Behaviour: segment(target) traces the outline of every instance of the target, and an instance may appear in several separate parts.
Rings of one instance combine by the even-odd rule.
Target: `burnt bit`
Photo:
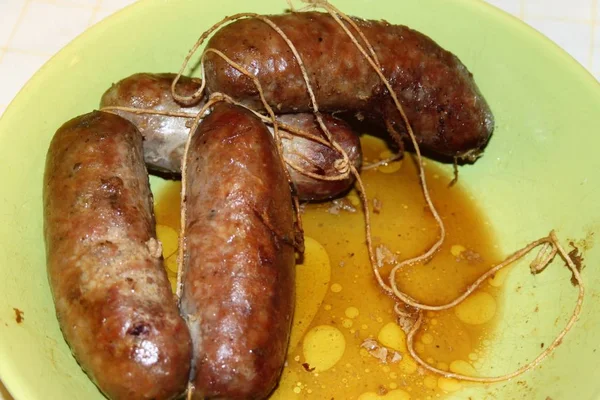
[[[120,177],[116,176],[113,176],[107,179],[101,179],[101,189],[107,198],[112,201],[116,201],[122,193],[124,185],[124,183]]]
[[[137,337],[142,335],[146,335],[150,333],[150,326],[143,322],[135,324],[127,331],[128,336],[129,335],[135,336]]]
[[[315,370],[315,367],[310,367],[309,363],[305,363],[307,362],[303,363],[302,362],[302,366],[307,372],[311,372]]]
[[[581,272],[585,267],[584,263],[584,259],[578,248],[573,241],[570,241],[569,244],[573,249],[568,254],[575,266],[578,272]],[[577,281],[573,273],[571,277],[571,282],[573,286],[577,286]],[[568,266],[565,262],[565,266],[569,267]]]
[[[15,320],[17,324],[21,324],[24,320],[24,312],[21,310],[17,308],[13,308],[13,309],[15,313]]]

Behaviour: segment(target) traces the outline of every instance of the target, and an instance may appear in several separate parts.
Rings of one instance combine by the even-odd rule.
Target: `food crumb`
[[[382,207],[382,202],[377,198],[373,198],[372,203],[373,201],[373,212],[376,214],[380,214]]]
[[[384,245],[380,245],[376,247],[375,252],[377,267],[382,268],[386,264],[393,264],[397,263],[397,257],[389,248]]]
[[[24,312],[21,310],[17,308],[13,308],[13,309],[15,313],[15,320],[18,325],[24,321]]]
[[[337,215],[342,211],[346,211],[352,213],[358,212],[357,211],[357,209],[353,206],[349,200],[345,199],[335,199],[337,200],[333,200],[331,207],[327,210],[330,214]]]

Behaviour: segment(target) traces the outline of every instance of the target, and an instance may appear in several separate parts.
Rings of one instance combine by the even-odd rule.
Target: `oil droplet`
[[[390,389],[396,389],[398,387],[397,383],[393,382],[392,381],[389,385]]]
[[[425,387],[432,390],[436,389],[438,384],[437,379],[436,377],[432,376],[427,376],[424,378],[424,382],[423,382]]]
[[[466,299],[455,308],[455,313],[462,322],[473,325],[477,325],[485,323],[492,319],[496,312],[496,300],[489,294],[485,292],[476,292]]]
[[[366,330],[368,329],[368,325],[364,324],[362,326],[361,324],[361,328],[362,330]]]
[[[384,346],[400,352],[407,353],[406,340],[406,335],[400,326],[393,322],[390,322],[382,327],[378,334],[377,340]]]
[[[358,397],[358,400],[410,400],[410,395],[403,390],[399,389],[395,389],[387,392],[387,394],[381,396],[374,392],[366,392],[362,394]]]
[[[381,152],[380,151],[379,158],[382,160],[388,159],[394,156],[394,152],[393,154],[390,150],[385,150]]]
[[[330,290],[335,293],[338,293],[342,291],[342,286],[339,284],[338,283],[334,283],[333,285],[332,283]]]
[[[419,342],[418,341],[415,345],[415,350],[419,353],[423,353],[425,350],[425,345],[423,343]]]
[[[416,372],[417,370],[417,365],[415,361],[407,356],[405,356],[399,363],[399,367],[400,371],[406,374],[412,374]]]
[[[450,371],[459,374],[469,376],[474,376],[476,375],[476,371],[471,364],[463,360],[456,360],[451,362],[450,367]]]
[[[177,253],[173,254],[165,260],[165,264],[169,272],[176,274],[177,274],[178,270],[177,257]]]
[[[430,324],[434,326],[438,324],[438,320],[434,318],[435,319],[431,319]]]
[[[402,166],[402,161],[395,161],[385,164],[387,165],[382,165],[377,168],[380,172],[388,174],[396,172],[400,170]]]
[[[432,335],[428,333],[426,333],[422,335],[421,340],[423,344],[428,345],[433,343],[434,339]]]
[[[320,325],[310,330],[304,338],[303,345],[303,352],[304,358],[308,364],[318,372],[327,370],[331,368],[340,360],[344,353],[345,349],[345,339],[341,331],[332,326],[326,325]]]
[[[156,232],[158,240],[162,243],[162,252],[165,259],[172,255],[176,253],[178,248],[178,241],[179,239],[177,231],[169,226],[165,225],[157,224],[156,227]]]
[[[475,353],[470,353],[468,356],[468,358],[472,361],[476,361],[478,359],[478,355]]]
[[[296,292],[304,294],[301,296],[295,296],[295,311],[293,317],[292,330],[288,350],[291,351],[297,347],[314,317],[317,313],[327,292],[327,287],[330,281],[331,270],[329,257],[324,247],[316,240],[306,235],[305,240],[305,249],[304,258],[302,264],[298,264],[295,269],[296,279]]]
[[[324,308],[326,311],[330,311],[332,308],[333,307],[329,304],[325,304],[324,307]]]
[[[463,252],[467,250],[466,249],[464,246],[460,245],[453,245],[450,250],[451,254],[455,257],[460,257]]]
[[[348,196],[347,194],[347,198],[352,205],[356,207],[360,205],[361,204],[361,200],[360,199],[357,195],[353,194],[349,194]]]
[[[359,312],[358,308],[354,307],[348,307],[347,309],[346,307],[345,313],[346,317],[353,319],[359,316]]]
[[[353,324],[353,321],[350,319],[344,319],[342,323],[343,327],[346,328],[351,328]]]
[[[296,386],[297,387],[294,387],[293,391],[295,392],[293,393],[300,394],[301,392],[301,388]]]
[[[437,368],[444,371],[448,371],[449,369],[449,365],[443,362],[439,362],[437,365]]]
[[[441,378],[438,378],[438,387],[442,390],[448,392],[453,392],[458,390],[462,387],[461,383],[457,380],[443,377],[439,377]]]

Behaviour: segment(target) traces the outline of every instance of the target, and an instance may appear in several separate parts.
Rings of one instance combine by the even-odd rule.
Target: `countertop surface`
[[[89,27],[137,0],[0,0],[0,115],[32,75],[54,54]],[[568,52],[594,76],[600,80],[600,8],[597,0],[486,0],[490,3],[517,17],[547,36]],[[8,400],[12,399],[0,381],[0,400]]]

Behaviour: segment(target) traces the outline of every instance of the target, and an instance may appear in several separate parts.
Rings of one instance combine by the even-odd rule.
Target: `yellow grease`
[[[405,334],[397,324],[393,312],[393,301],[378,287],[372,273],[364,243],[364,226],[362,213],[341,211],[338,215],[328,213],[329,203],[308,205],[303,215],[306,241],[305,261],[296,268],[296,308],[287,360],[279,386],[270,399],[378,399],[395,400],[437,398],[445,393],[460,389],[465,384],[424,372],[406,352]],[[498,261],[485,219],[459,183],[451,188],[447,186],[451,179],[450,166],[442,170],[429,161],[425,170],[433,200],[446,224],[447,240],[433,260],[427,264],[407,267],[398,272],[398,286],[411,296],[426,303],[439,304],[453,299],[481,274]],[[382,205],[379,214],[371,213],[374,246],[383,245],[402,259],[420,254],[436,240],[437,230],[430,213],[425,209],[414,160],[408,154],[405,160],[362,173],[369,201],[376,198]],[[466,321],[486,322],[475,325],[463,322],[453,310],[427,314],[422,328],[415,338],[416,351],[425,359],[430,359],[441,369],[461,369],[464,365],[455,361],[478,359],[478,363],[485,361],[485,355],[478,352],[493,332],[494,318],[499,315],[499,289],[495,284],[499,274],[485,287],[486,295],[476,297]],[[155,211],[157,223],[179,232],[180,182],[169,182],[161,193],[157,194]],[[383,364],[360,345],[367,339],[379,340],[391,353],[398,352],[403,357],[399,362]],[[387,149],[379,139],[363,137],[364,158],[376,163]],[[478,253],[482,259],[471,262],[454,255],[452,251],[453,244]],[[167,236],[172,237],[170,231],[159,228],[159,237],[169,252]],[[168,259],[167,272],[173,283],[175,276],[173,269],[176,255]],[[385,265],[379,270],[386,278],[391,266]],[[349,200],[354,205],[356,194],[352,190]],[[490,302],[487,294],[494,302],[494,313],[490,312]]]
[[[362,394],[358,397],[358,400],[410,400],[411,398],[409,394],[405,391],[400,389],[393,390],[389,390],[386,394],[382,395],[378,395],[377,393],[373,392],[366,392]]]
[[[331,368],[342,358],[346,345],[344,336],[340,330],[332,326],[326,325],[321,325],[312,329],[305,335],[302,348],[305,361],[309,366],[308,368],[318,372],[325,371]]]
[[[474,367],[469,363],[463,360],[456,360],[452,362],[451,361],[449,368],[450,371],[459,374],[470,376],[474,376],[476,375],[476,371]]]
[[[347,318],[353,319],[359,316],[359,309],[355,307],[349,307],[345,310],[345,314]]]
[[[393,322],[389,322],[381,328],[377,336],[378,341],[384,346],[403,353],[407,353],[406,340],[406,335],[400,326]]]
[[[496,301],[493,296],[485,292],[477,292],[466,299],[455,308],[455,312],[459,319],[466,324],[479,325],[490,321],[496,313]]]

